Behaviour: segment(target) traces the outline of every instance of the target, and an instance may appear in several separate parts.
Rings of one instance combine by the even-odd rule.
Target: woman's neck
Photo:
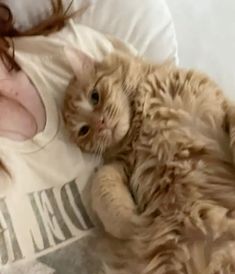
[[[42,101],[37,91],[26,75],[23,71],[14,71],[8,72],[5,68],[2,62],[0,62],[0,131],[0,136],[19,141],[23,141],[31,138],[39,132],[43,130],[45,126],[46,122],[46,115],[44,106]]]

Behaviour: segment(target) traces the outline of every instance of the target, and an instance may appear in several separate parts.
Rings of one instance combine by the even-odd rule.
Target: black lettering
[[[93,227],[93,225],[90,219],[82,202],[80,194],[77,186],[75,181],[73,181],[63,186],[61,190],[61,196],[64,208],[70,219],[73,224],[79,229],[85,230],[89,228]],[[71,202],[69,196],[69,191],[71,195],[72,194],[75,204],[80,216],[75,211],[71,204]]]
[[[39,193],[40,201],[43,207],[44,213],[48,218],[48,224],[54,240],[56,244],[58,244],[68,239],[72,238],[72,234],[65,222],[61,213],[57,202],[54,194],[53,189],[49,189]],[[63,236],[63,239],[60,239],[57,235],[56,237],[57,232],[62,232]]]
[[[1,223],[1,217],[0,220],[0,252],[1,264],[4,265],[8,263],[9,263],[9,261],[13,262],[19,260],[23,258],[22,252],[19,245],[12,222],[7,205],[6,204],[4,199],[0,199],[0,213],[1,213],[4,220],[5,225]],[[9,254],[13,254],[13,258],[9,258]]]
[[[50,245],[46,230],[44,224],[43,219],[34,196],[34,193],[30,193],[32,194],[29,194],[29,198],[38,223],[40,232],[42,236],[43,244],[43,248],[39,248],[33,235],[31,231],[31,235],[34,247],[35,252],[37,253],[50,247]]]

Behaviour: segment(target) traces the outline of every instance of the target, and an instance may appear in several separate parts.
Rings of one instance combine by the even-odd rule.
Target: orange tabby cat
[[[101,251],[109,267],[109,273],[130,274],[171,274],[175,273],[202,274],[224,274],[235,273],[235,172],[233,160],[235,128],[235,119],[234,110],[216,84],[203,74],[166,65],[156,66],[130,54],[114,53],[108,56],[101,62],[96,62],[81,53],[70,50],[67,54],[71,60],[79,59],[72,64],[77,77],[68,89],[65,101],[64,118],[72,138],[84,151],[97,153],[104,157],[104,166],[100,168],[94,176],[91,193],[92,207],[103,225],[104,233]]]

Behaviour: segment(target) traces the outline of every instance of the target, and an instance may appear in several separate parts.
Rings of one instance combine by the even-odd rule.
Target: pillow
[[[125,41],[130,43],[136,48],[139,53],[154,62],[160,63],[168,59],[173,60],[177,62],[177,46],[173,22],[167,6],[164,0],[133,0],[129,1],[123,0],[73,0],[72,5],[73,10],[89,5],[84,14],[77,20],[82,24],[86,25],[101,32],[111,34]],[[50,12],[50,0],[42,0],[38,1],[30,0],[23,0],[19,1],[11,0],[5,0],[13,11],[16,21],[17,26],[21,28],[28,28],[47,16]],[[71,2],[70,0],[63,0],[65,7],[69,6]]]

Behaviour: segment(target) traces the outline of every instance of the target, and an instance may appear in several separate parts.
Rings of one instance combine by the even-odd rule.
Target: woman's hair
[[[13,15],[9,7],[5,3],[0,3],[0,57],[3,62],[8,70],[16,69],[14,70],[20,69],[14,59],[14,44],[11,38],[15,37],[26,36],[42,35],[42,34],[46,35],[59,30],[65,25],[66,20],[73,16],[77,12],[71,13],[69,10],[71,6],[73,0],[71,2],[67,8],[65,9],[63,5],[62,0],[51,0],[52,10],[52,14],[47,18],[35,26],[25,31],[21,31],[15,28]],[[10,52],[9,49],[13,49]]]

